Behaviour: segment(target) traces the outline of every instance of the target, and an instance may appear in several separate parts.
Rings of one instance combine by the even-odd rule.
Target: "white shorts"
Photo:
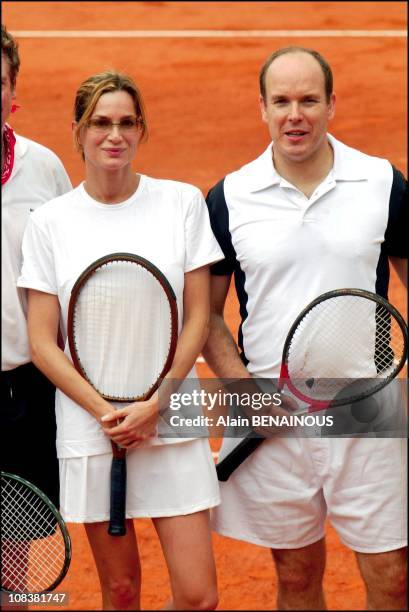
[[[212,526],[220,534],[271,548],[295,549],[309,545],[324,537],[326,517],[331,521],[345,545],[358,552],[376,553],[399,549],[407,545],[407,440],[400,438],[288,438],[267,439],[231,476],[227,482],[221,484],[222,505],[212,511]]]
[[[215,506],[220,503],[219,487],[208,439],[202,438],[175,444],[167,444],[130,450],[127,454],[127,481],[126,518],[177,516],[192,513]],[[89,523],[109,520],[111,453],[84,457],[79,457],[60,459],[60,502],[61,514],[67,522]]]

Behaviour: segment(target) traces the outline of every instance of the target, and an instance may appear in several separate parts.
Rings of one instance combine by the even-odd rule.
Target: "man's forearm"
[[[409,288],[408,287],[408,281],[407,283],[408,275],[408,260],[403,258],[395,257],[389,257],[390,261],[398,276],[401,282],[405,289]]]
[[[250,375],[240,358],[237,346],[231,334],[222,317],[216,314],[212,314],[210,321],[210,329],[208,339],[202,351],[205,360],[216,375],[221,378],[249,378]]]

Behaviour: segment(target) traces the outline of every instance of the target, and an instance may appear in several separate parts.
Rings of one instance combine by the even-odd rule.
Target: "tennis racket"
[[[178,334],[178,319],[176,299],[173,289],[161,271],[148,260],[130,253],[114,253],[101,258],[90,265],[79,277],[73,287],[70,299],[68,317],[68,341],[74,365],[81,375],[108,401],[130,403],[149,399],[157,389],[161,380],[169,370],[175,354]],[[113,458],[111,471],[110,516],[108,534],[115,536],[125,535],[126,479],[126,450],[112,442]]]
[[[52,591],[60,584],[67,572],[71,561],[71,543],[69,534],[61,515],[46,495],[35,486],[21,477],[1,471],[1,590],[10,593],[42,593]]]
[[[386,300],[374,293],[358,289],[340,289],[325,293],[316,298],[298,315],[287,334],[282,355],[282,362],[278,386],[280,393],[286,386],[296,398],[311,405],[307,408],[296,410],[291,414],[299,415],[329,408],[358,402],[372,395],[387,385],[403,368],[407,354],[408,332],[406,324],[399,312]],[[216,467],[219,480],[226,481],[234,470],[261,444],[265,437],[248,434]]]

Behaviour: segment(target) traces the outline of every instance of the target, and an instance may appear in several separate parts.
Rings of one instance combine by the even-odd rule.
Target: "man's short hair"
[[[329,64],[323,56],[318,52],[312,49],[298,46],[291,46],[279,49],[271,54],[266,60],[261,68],[259,76],[259,83],[261,96],[266,100],[266,74],[268,69],[275,59],[283,55],[290,53],[306,53],[312,56],[319,64],[322,70],[324,77],[324,82],[326,98],[328,103],[333,92],[333,76],[331,68]]]
[[[7,31],[6,27],[2,23],[2,54],[6,59],[8,63],[9,67],[10,82],[14,90],[16,84],[16,80],[20,65],[20,61],[18,49],[18,43],[14,39],[12,35]]]

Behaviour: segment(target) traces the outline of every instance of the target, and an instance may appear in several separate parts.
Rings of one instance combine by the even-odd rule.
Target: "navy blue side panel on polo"
[[[232,243],[231,235],[229,229],[229,214],[224,193],[224,178],[212,188],[207,195],[206,200],[209,212],[211,226],[214,234],[226,258],[211,265],[211,273],[214,275],[231,275],[234,271],[237,264],[236,253]]]
[[[376,272],[376,293],[386,298],[388,298],[389,270],[388,256],[404,258],[408,258],[408,252],[407,229],[409,224],[408,183],[399,170],[392,166],[393,170],[393,179],[389,203],[388,221],[385,233],[385,240],[382,245]]]
[[[240,356],[244,364],[248,365],[248,360],[245,355],[243,347],[243,341],[242,326],[248,315],[247,308],[248,296],[245,290],[245,275],[240,267],[232,241],[229,225],[229,213],[224,192],[224,179],[216,184],[208,193],[206,199],[209,212],[211,226],[214,234],[225,256],[224,260],[217,262],[211,266],[211,271],[212,275],[229,276],[234,273],[236,291],[239,302],[241,322],[239,327],[238,336],[238,345],[241,352]]]

